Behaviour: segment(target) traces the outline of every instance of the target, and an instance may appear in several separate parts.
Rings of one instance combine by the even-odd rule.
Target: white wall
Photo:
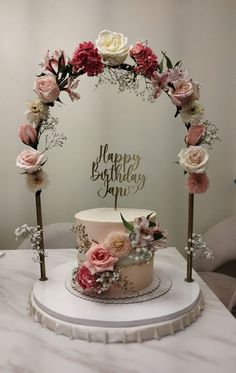
[[[101,30],[108,29],[124,33],[132,44],[140,37],[148,39],[150,45],[159,56],[162,49],[175,60],[181,59],[193,78],[201,83],[201,101],[205,106],[206,118],[216,123],[220,129],[221,143],[216,144],[211,152],[211,159],[208,173],[210,180],[210,189],[205,195],[196,197],[195,210],[195,232],[202,232],[214,223],[235,213],[236,207],[235,197],[236,191],[232,180],[236,177],[235,156],[235,115],[235,24],[236,0],[145,0],[46,0],[10,0],[1,2],[0,23],[1,47],[1,90],[0,111],[1,115],[0,164],[1,191],[0,196],[0,249],[15,248],[14,228],[24,223],[35,224],[34,196],[26,187],[24,177],[15,169],[15,158],[25,148],[17,137],[19,125],[24,122],[25,103],[34,96],[32,89],[35,73],[47,49],[61,48],[71,55],[77,43],[86,40],[94,41]],[[142,169],[149,178],[144,191],[122,202],[123,206],[152,208],[158,211],[161,223],[169,229],[169,244],[176,246],[182,252],[185,245],[187,226],[187,193],[184,187],[185,177],[175,162],[179,151],[183,146],[184,127],[180,119],[174,119],[174,106],[163,96],[153,104],[145,103],[128,93],[117,95],[115,87],[104,87],[94,90],[95,79],[82,78],[80,88],[81,100],[74,104],[64,95],[64,105],[55,109],[52,113],[60,118],[61,130],[69,137],[63,149],[53,149],[49,154],[46,169],[50,176],[50,185],[42,197],[44,223],[73,220],[74,213],[82,209],[112,204],[111,200],[103,201],[95,195],[99,185],[89,180],[91,161],[95,158],[100,144],[108,143],[116,151],[138,152],[142,157]]]

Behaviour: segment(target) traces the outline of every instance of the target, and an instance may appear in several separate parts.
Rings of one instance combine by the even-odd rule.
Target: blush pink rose
[[[24,150],[18,155],[16,163],[16,166],[28,173],[33,173],[37,171],[41,168],[41,165],[45,162],[45,158],[43,154],[36,150],[32,148],[29,149],[25,150]]]
[[[93,275],[98,272],[108,271],[112,271],[115,263],[118,261],[118,257],[113,257],[106,248],[102,245],[98,244],[95,244],[91,246],[91,247],[87,252],[86,254],[87,260],[84,264],[90,271],[92,275]]]
[[[205,130],[205,126],[202,124],[197,124],[191,126],[187,135],[185,139],[186,144],[191,145],[198,145],[200,141],[204,134]]]
[[[58,98],[60,94],[60,90],[57,84],[55,76],[52,74],[47,74],[36,79],[34,85],[34,90],[38,95],[41,100],[45,103],[49,103],[53,102]]]
[[[95,278],[91,273],[89,269],[84,265],[82,265],[79,269],[76,274],[76,280],[80,286],[84,289],[93,289],[97,287],[97,283]]]
[[[19,137],[22,142],[27,145],[29,145],[37,143],[37,132],[35,128],[28,124],[23,124],[20,126],[19,133]]]
[[[190,99],[194,92],[194,89],[193,84],[191,81],[187,81],[183,79],[179,79],[175,84],[174,82],[174,87],[169,89],[168,94],[173,104],[177,106],[181,106],[187,103]]]

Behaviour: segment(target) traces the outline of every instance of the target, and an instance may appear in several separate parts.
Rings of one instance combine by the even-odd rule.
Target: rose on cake
[[[114,267],[114,264],[118,261],[118,257],[112,256],[108,249],[103,246],[105,245],[99,244],[93,244],[87,252],[86,255],[87,260],[83,264],[90,270],[91,274],[94,274],[98,272],[108,271],[112,271]]]

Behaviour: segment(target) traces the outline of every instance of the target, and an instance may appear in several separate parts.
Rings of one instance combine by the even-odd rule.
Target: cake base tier
[[[185,283],[185,272],[176,266],[157,260],[154,267],[156,279],[153,285],[143,290],[140,294],[130,295],[124,298],[111,298],[105,295],[94,298],[86,296],[71,286],[70,278],[72,270],[76,266],[76,262],[70,262],[55,268],[47,282],[37,281],[30,297],[30,315],[44,326],[55,331],[59,334],[67,335],[71,338],[76,338],[90,341],[107,343],[116,342],[139,342],[150,339],[159,339],[165,335],[172,334],[190,325],[200,314],[203,307],[203,303],[199,286],[196,282],[190,283]]]

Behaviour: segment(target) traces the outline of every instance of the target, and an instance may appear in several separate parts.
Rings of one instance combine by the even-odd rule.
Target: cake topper
[[[146,181],[146,176],[138,171],[138,166],[139,168],[141,158],[138,154],[118,153],[110,153],[108,144],[100,145],[100,151],[98,157],[92,163],[92,173],[90,178],[92,181],[101,180],[103,185],[98,191],[97,193],[100,198],[104,198],[110,194],[115,198],[114,207],[116,210],[117,206],[118,197],[126,197],[132,194],[134,194],[143,189]]]

